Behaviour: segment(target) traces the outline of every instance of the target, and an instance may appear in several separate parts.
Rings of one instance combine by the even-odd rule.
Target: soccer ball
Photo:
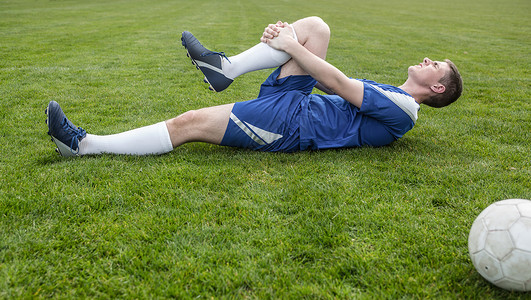
[[[522,199],[510,199],[493,203],[480,213],[472,225],[468,240],[469,253],[476,270],[486,279],[495,285],[504,289],[518,291],[531,291],[531,201]]]

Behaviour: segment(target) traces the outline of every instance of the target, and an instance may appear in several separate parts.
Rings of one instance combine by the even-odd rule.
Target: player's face
[[[423,85],[430,86],[438,83],[439,81],[450,69],[449,65],[445,62],[433,61],[426,57],[422,62],[417,65],[409,67],[408,73],[411,78],[415,80],[419,83]]]

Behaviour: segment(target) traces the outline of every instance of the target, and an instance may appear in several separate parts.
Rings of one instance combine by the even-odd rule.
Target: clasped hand
[[[289,39],[293,40],[292,26],[286,22],[279,21],[275,24],[270,24],[265,28],[262,36],[260,39],[260,41],[267,44],[273,48],[279,50],[284,50],[286,44]]]

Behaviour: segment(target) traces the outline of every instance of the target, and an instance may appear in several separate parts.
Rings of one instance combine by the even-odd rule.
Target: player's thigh
[[[223,138],[229,121],[231,112],[234,105],[233,103],[229,104],[211,107],[203,108],[195,111],[194,124],[196,127],[192,130],[196,132],[195,140],[212,143],[219,144]]]

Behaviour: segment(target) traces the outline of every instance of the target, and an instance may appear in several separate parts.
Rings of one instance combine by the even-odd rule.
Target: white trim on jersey
[[[238,127],[252,139],[260,145],[270,144],[275,141],[283,137],[283,135],[270,132],[257,127],[246,122],[242,121],[238,118],[231,112],[230,118]]]
[[[373,87],[388,98],[400,108],[415,122],[418,118],[417,113],[420,106],[416,102],[413,97],[400,93],[385,90],[375,85],[369,84]]]

